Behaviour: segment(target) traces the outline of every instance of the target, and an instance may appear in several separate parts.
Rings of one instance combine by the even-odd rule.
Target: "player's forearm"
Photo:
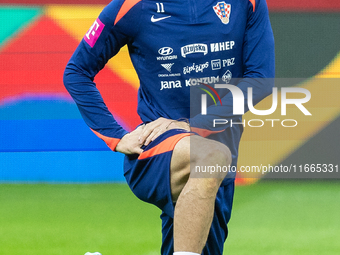
[[[68,64],[65,70],[64,77],[64,85],[74,100],[85,122],[97,136],[106,142],[110,149],[115,150],[115,148],[120,139],[127,133],[116,121],[106,106],[99,92],[91,78],[85,75],[72,64]]]

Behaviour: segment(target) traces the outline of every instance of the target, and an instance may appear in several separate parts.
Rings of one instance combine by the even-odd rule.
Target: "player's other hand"
[[[117,151],[126,154],[141,154],[143,151],[143,149],[141,149],[141,145],[138,140],[142,133],[143,127],[144,129],[145,125],[142,125],[138,127],[133,131],[123,136],[117,145],[115,149]]]
[[[140,146],[144,145],[146,146],[151,142],[155,140],[158,136],[171,129],[184,129],[188,131],[190,131],[190,127],[188,123],[184,121],[178,121],[170,119],[168,119],[160,117],[156,120],[144,125],[141,136],[138,139]]]

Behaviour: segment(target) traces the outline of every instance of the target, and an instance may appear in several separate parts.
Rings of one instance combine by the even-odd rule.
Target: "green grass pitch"
[[[88,251],[98,251],[105,255],[158,255],[161,241],[160,212],[156,207],[138,201],[125,184],[0,184],[0,254],[13,255],[21,254],[30,255],[82,255]],[[224,254],[239,255],[247,254],[256,255],[299,255],[340,254],[340,218],[340,182],[309,182],[267,181],[248,186],[236,187],[233,212]]]

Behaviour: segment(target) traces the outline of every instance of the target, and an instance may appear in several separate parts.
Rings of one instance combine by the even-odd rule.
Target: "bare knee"
[[[195,146],[191,154],[191,177],[196,178],[212,178],[217,179],[216,182],[222,182],[222,181],[228,173],[228,170],[232,160],[232,156],[229,148],[225,145],[219,142],[208,140],[204,145],[200,146]]]
[[[201,149],[203,149],[203,156],[201,152],[200,154],[196,156],[195,161],[196,163],[201,162],[212,165],[215,164],[227,166],[231,164],[231,160],[232,158],[231,153],[228,147],[225,145],[219,142],[212,141]],[[191,156],[195,157],[195,154]],[[199,156],[199,158],[196,157]]]
[[[195,183],[199,184],[201,190],[214,193],[217,192],[218,188],[228,172],[224,171],[220,171],[215,167],[219,166],[225,170],[231,163],[231,153],[228,147],[219,142],[196,136],[190,136],[182,139],[176,146],[173,152],[173,156],[171,162],[171,169],[170,173],[171,181],[171,188],[173,201],[176,201],[180,193],[186,184],[190,176],[192,178],[201,178],[204,180],[196,180]],[[197,166],[205,170],[198,173],[196,172]]]

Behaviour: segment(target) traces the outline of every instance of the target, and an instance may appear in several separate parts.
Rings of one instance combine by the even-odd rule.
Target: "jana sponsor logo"
[[[180,80],[175,80],[177,81],[161,81],[161,89],[159,90],[167,89],[178,88],[182,88],[182,85]]]

